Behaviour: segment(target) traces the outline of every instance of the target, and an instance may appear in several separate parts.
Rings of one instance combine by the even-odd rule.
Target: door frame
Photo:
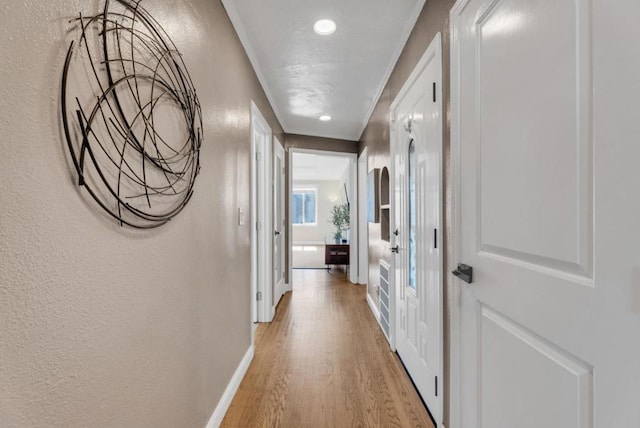
[[[368,250],[368,235],[367,208],[367,188],[368,166],[368,149],[365,147],[358,157],[357,163],[358,185],[358,229],[357,233],[359,250],[358,253],[358,283],[363,285],[368,283],[368,271],[369,267]]]
[[[271,173],[272,133],[270,126],[254,102],[251,101],[251,194],[251,293],[252,323],[261,322],[270,322],[273,317],[273,311],[271,305],[272,275],[270,271],[272,255],[272,241],[273,231],[271,205],[272,205],[271,182],[272,177]],[[256,137],[264,137],[263,147],[257,147]],[[262,298],[258,300],[259,292]],[[260,183],[256,187],[256,182]]]
[[[403,124],[396,123],[396,111],[432,60],[433,56],[439,56],[441,69],[436,84],[436,101],[441,118],[437,132],[439,136],[438,152],[441,172],[438,189],[438,204],[439,220],[437,228],[438,232],[437,242],[441,251],[438,252],[438,264],[440,268],[440,272],[438,284],[438,304],[440,311],[438,318],[438,328],[439,332],[437,345],[439,358],[439,365],[436,370],[440,386],[445,386],[444,375],[445,351],[444,344],[444,314],[445,310],[444,295],[444,280],[445,274],[444,251],[444,193],[445,168],[443,155],[444,139],[444,125],[445,121],[443,97],[443,79],[442,36],[439,31],[434,37],[393,101],[390,107],[390,115],[389,119],[391,160],[389,165],[390,189],[396,189],[394,162],[394,154],[401,143],[393,129]],[[390,326],[391,336],[391,348],[397,352],[396,342],[399,326],[396,321],[397,309],[397,295],[395,274],[390,274],[390,323],[394,324]],[[439,387],[439,393],[437,397],[437,409],[430,409],[433,415],[437,415],[436,426],[443,426],[444,404],[444,387]],[[395,204],[391,203],[390,218],[395,219]],[[391,256],[391,271],[395,272],[396,257]],[[392,237],[392,245],[396,245],[395,237]],[[390,202],[395,199],[390,198]]]
[[[461,300],[462,287],[467,285],[450,273],[456,270],[456,265],[461,258],[461,230],[462,222],[461,204],[460,133],[460,48],[459,23],[461,14],[470,0],[457,0],[450,12],[450,189],[451,187],[449,226],[447,279],[448,287],[448,297],[447,308],[449,317],[449,428],[461,428],[462,414],[461,391],[461,363],[460,352],[462,348],[461,319],[462,315]]]
[[[353,226],[353,219],[356,219],[356,232],[350,232],[350,236],[349,253],[350,251],[349,282],[358,284],[358,235],[357,231],[359,219],[358,214],[358,210],[357,161],[357,154],[353,153],[297,148],[292,147],[288,149],[287,160],[288,165],[287,178],[288,183],[287,202],[289,209],[287,231],[289,237],[293,237],[293,225],[291,220],[293,179],[293,153],[300,153],[313,154],[323,156],[332,156],[345,157],[350,160],[349,167],[349,175],[350,185],[348,190],[351,197],[350,204],[350,212],[351,226]],[[293,255],[293,244],[290,240],[288,243],[288,269],[289,287],[293,287],[292,265]]]
[[[273,224],[273,229],[272,238],[275,242],[275,230],[280,230],[281,250],[281,264],[280,269],[282,277],[281,281],[277,282],[275,276],[273,279],[272,311],[274,315],[276,307],[286,290],[286,244],[287,240],[286,213],[286,206],[285,202],[286,198],[286,166],[285,168],[286,157],[284,147],[277,137],[273,136],[273,140],[272,181],[273,196],[272,211],[273,212],[272,219],[274,223],[276,220],[276,203],[275,199],[276,191],[276,175],[281,173],[281,197],[280,206],[283,224],[279,225]],[[276,171],[276,156],[281,152],[282,164],[282,171]],[[275,275],[275,261],[273,258],[274,263],[272,266],[272,271]],[[272,245],[273,254],[275,254],[275,246]]]

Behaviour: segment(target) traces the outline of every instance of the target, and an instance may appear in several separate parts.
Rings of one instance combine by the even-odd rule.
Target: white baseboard
[[[230,381],[213,413],[205,428],[218,428],[220,425],[236,393],[238,388],[248,369],[254,355],[254,347],[252,343],[242,359]]]
[[[284,293],[292,291],[292,285],[288,283],[286,283],[284,287]]]
[[[380,318],[380,314],[379,310],[376,306],[369,293],[367,291],[366,298],[367,302],[376,319],[379,323]]]

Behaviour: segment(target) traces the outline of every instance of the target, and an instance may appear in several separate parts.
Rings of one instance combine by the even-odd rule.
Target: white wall
[[[346,202],[344,192],[343,182],[338,180],[320,180],[316,181],[302,180],[297,180],[293,182],[293,190],[299,189],[312,188],[317,189],[317,223],[315,226],[303,225],[293,225],[293,244],[304,242],[315,242],[324,243],[326,238],[332,239],[335,232],[335,227],[330,222],[332,206]]]

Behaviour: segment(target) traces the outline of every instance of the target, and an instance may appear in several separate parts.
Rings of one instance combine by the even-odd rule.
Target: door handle
[[[391,252],[397,254],[399,253],[399,246],[397,245],[395,246],[390,248]]]
[[[473,280],[473,269],[471,266],[464,264],[460,263],[455,271],[452,272],[452,274],[469,284],[472,284]]]
[[[281,234],[280,233],[280,232],[276,230],[274,233],[276,236]]]

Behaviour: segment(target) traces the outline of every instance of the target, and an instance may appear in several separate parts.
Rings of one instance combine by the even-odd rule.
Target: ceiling
[[[282,126],[287,133],[354,140],[359,139],[426,0],[222,0],[229,16]],[[330,36],[320,36],[312,30],[317,19],[334,19],[338,29]],[[330,115],[333,119],[325,123],[318,119],[322,115]]]
[[[303,153],[293,153],[292,164],[292,177],[294,181],[303,180],[309,180],[313,181],[320,180],[341,180],[349,165],[349,158],[337,156],[325,155],[319,155]]]

